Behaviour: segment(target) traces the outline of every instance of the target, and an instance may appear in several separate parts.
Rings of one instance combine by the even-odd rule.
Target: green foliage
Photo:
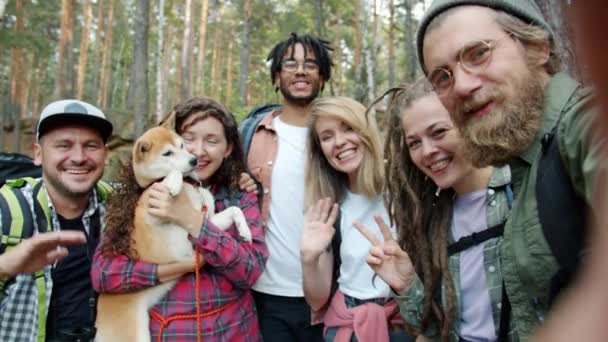
[[[322,0],[322,10],[319,14],[312,0],[252,0],[252,15],[250,20],[248,90],[250,94],[248,104],[243,106],[239,94],[240,53],[242,48],[243,0],[209,0],[209,12],[205,51],[197,52],[200,18],[201,0],[193,0],[194,4],[192,13],[193,27],[192,34],[194,53],[204,53],[204,70],[196,71],[203,76],[204,91],[193,91],[194,96],[217,94],[217,98],[228,106],[240,121],[253,107],[263,104],[280,102],[281,98],[272,85],[266,59],[273,46],[292,32],[314,34],[316,18],[321,18],[322,36],[333,44],[335,57],[332,84],[326,86],[324,94],[329,96],[331,87],[334,94],[354,97],[357,87],[354,78],[355,66],[353,62],[355,39],[354,0]],[[23,48],[26,54],[33,54],[37,64],[45,67],[40,88],[41,107],[50,100],[53,92],[59,35],[61,2],[44,0],[24,0],[24,32],[15,32],[15,1],[10,1],[0,24],[0,87],[0,103],[7,97],[10,85],[11,48]],[[133,0],[114,0],[115,4],[113,24],[113,42],[111,51],[110,104],[106,111],[128,118],[127,103],[128,78],[133,46]],[[387,87],[386,79],[389,72],[396,74],[399,83],[408,70],[404,39],[405,23],[404,0],[396,0],[396,70],[387,71],[388,1],[377,1],[383,4],[380,14],[381,21],[378,33],[379,45],[376,52],[377,62],[375,74],[377,94]],[[175,92],[178,50],[182,44],[184,25],[184,1],[164,0],[165,34],[170,27],[174,32],[168,53],[162,62],[169,65],[163,88],[167,112],[179,101]],[[96,28],[98,1],[93,1],[93,23],[89,36],[87,69],[83,99],[95,103],[97,99],[97,90],[101,69],[101,61],[95,59],[95,52],[105,41]],[[151,112],[156,112],[156,74],[158,59],[158,0],[150,0],[149,63],[149,95]],[[74,63],[78,62],[79,48],[84,20],[82,16],[82,0],[74,0],[74,30],[73,35]],[[219,72],[221,83],[210,90],[213,49],[217,32],[221,59]],[[368,46],[372,46],[372,0],[368,0],[362,11],[368,23],[365,36]],[[228,52],[231,56],[232,83],[227,85]],[[364,64],[360,91],[365,92],[367,84]],[[218,19],[221,4],[225,7],[223,17]],[[105,16],[110,0],[103,0]],[[125,135],[130,124],[121,124]],[[228,51],[228,42],[232,42],[232,49]],[[76,65],[72,77],[76,79]],[[231,96],[226,98],[230,86]]]

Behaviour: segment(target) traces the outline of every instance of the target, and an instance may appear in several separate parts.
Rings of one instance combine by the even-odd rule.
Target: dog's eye
[[[167,157],[168,157],[172,155],[173,155],[173,151],[166,151],[166,152],[161,155]]]

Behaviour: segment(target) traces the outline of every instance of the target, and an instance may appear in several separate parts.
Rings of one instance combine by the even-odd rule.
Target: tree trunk
[[[97,100],[99,106],[104,109],[108,106],[109,88],[111,75],[110,71],[110,67],[113,38],[113,26],[114,4],[115,0],[109,0],[109,5],[107,18],[107,22],[105,26],[105,35],[101,69],[101,76]]]
[[[70,85],[71,70],[70,67],[74,66],[71,62],[73,37],[73,0],[62,0],[61,10],[60,35],[59,39],[57,65],[55,75],[54,93],[53,97],[57,99],[69,97],[71,92]]]
[[[368,104],[371,104],[374,100],[376,95],[375,78],[377,58],[376,53],[378,49],[378,30],[379,22],[377,12],[377,4],[375,0],[373,2],[373,18],[374,22],[372,40],[371,46],[367,50],[367,66],[368,96]],[[375,108],[372,107],[370,111],[373,118],[375,118]]]
[[[228,40],[227,59],[226,84],[226,93],[225,101],[224,101],[227,106],[231,107],[230,105],[232,98],[232,87],[233,77],[232,72],[233,74],[232,67],[232,54],[233,40],[231,36]]]
[[[217,26],[214,33],[212,55],[211,60],[210,83],[210,88],[209,92],[212,97],[216,96],[218,87],[217,80],[218,79],[217,74],[219,73],[218,69],[220,64],[218,60],[219,58],[219,45],[223,43],[219,41],[220,37],[219,31],[222,30]]]
[[[19,97],[17,99],[20,110],[20,118],[23,119],[32,117],[28,113],[28,91],[30,88],[30,84],[31,80],[34,76],[32,65],[34,64],[32,60],[34,56],[31,54],[24,54],[23,69],[24,73],[22,73],[20,77],[21,81],[21,86],[22,90]]]
[[[180,65],[182,78],[180,90],[182,99],[188,99],[191,94],[191,67],[190,63],[191,59],[192,31],[192,22],[191,18],[192,6],[192,0],[186,0],[184,7],[184,30]]]
[[[416,0],[405,0],[404,5],[406,13],[405,18],[405,27],[404,31],[406,59],[407,70],[406,75],[406,82],[410,83],[415,81],[417,73],[418,66],[418,62],[415,48],[414,35],[417,25],[413,16],[412,11],[414,7]]]
[[[175,71],[173,87],[173,94],[167,97],[175,100],[174,104],[180,103],[181,101],[186,99],[181,97],[181,83],[183,78],[182,75],[182,69],[179,65],[182,58],[183,39],[177,39],[177,37],[183,38],[183,32],[179,31],[175,33],[176,40],[175,38],[175,52],[176,54],[175,63],[178,67],[175,68]]]
[[[252,0],[244,0],[243,10],[242,43],[240,57],[240,72],[239,89],[240,103],[241,107],[246,107],[248,96],[247,89],[248,91],[247,82],[249,76],[250,34],[250,24],[252,8]]]
[[[113,66],[110,71],[110,77],[109,88],[112,87],[108,92],[107,101],[107,108],[111,108],[117,106],[126,107],[126,95],[117,96],[119,91],[127,87],[120,87],[128,83],[129,72],[125,64],[119,62],[124,55],[124,51],[126,47],[126,40],[123,35],[119,47],[114,55],[114,60],[111,62]],[[120,102],[116,103],[117,97]],[[125,94],[127,91],[123,91]],[[120,1],[118,4],[121,5]]]
[[[208,12],[209,0],[202,0],[200,19],[199,30],[198,55],[197,57],[195,81],[196,85],[196,88],[199,93],[204,93],[205,66],[204,65],[205,60],[206,44],[206,36],[208,20]]]
[[[163,48],[163,63],[161,72],[163,76],[163,82],[161,90],[164,98],[170,99],[169,95],[168,97],[170,75],[169,75],[172,58],[174,50],[173,49],[173,42],[174,32],[175,28],[171,25],[167,25],[167,29],[165,34]],[[166,111],[167,105],[163,102],[161,109],[163,113]]]
[[[78,70],[77,87],[77,99],[83,99],[86,70],[87,63],[88,59],[88,55],[89,35],[92,19],[92,8],[90,0],[83,0],[82,6],[83,6],[84,25],[82,30],[81,37],[79,52]]]
[[[37,66],[35,72],[35,76],[32,81],[32,89],[30,98],[31,106],[31,111],[34,118],[38,118],[39,116],[40,91],[40,86],[47,74],[46,70],[47,64],[47,60],[43,58],[37,58],[35,64]]]
[[[355,82],[358,82],[360,79],[360,70],[359,68],[361,64],[361,43],[362,39],[361,26],[361,2],[364,0],[354,0],[354,21],[353,25],[355,30],[354,37],[354,65],[356,69],[355,76]]]
[[[97,16],[96,20],[97,26],[96,31],[95,44],[93,65],[96,67],[101,64],[103,47],[103,43],[102,34],[104,25],[103,12],[103,4],[104,4],[103,0],[97,0]],[[93,72],[93,81],[92,83],[93,87],[92,91],[93,97],[99,92],[100,72]]]
[[[163,72],[164,62],[164,44],[163,40],[165,20],[164,11],[164,0],[159,0],[159,13],[158,34],[157,53],[156,76],[156,123],[160,122],[164,115],[164,108],[163,85],[166,82],[164,76]]]
[[[5,8],[8,1],[9,0],[0,0],[0,16],[1,18],[4,14]]]
[[[323,11],[323,5],[322,0],[314,0],[313,6],[315,15],[314,16],[314,22],[315,34],[320,37],[323,37],[323,21],[324,23],[323,16],[324,12]]]
[[[342,64],[343,54],[341,42],[343,41],[341,36],[336,46],[335,55],[336,71],[337,83],[338,95],[344,95],[344,69]],[[340,27],[342,26],[342,19],[339,19],[339,23]],[[341,28],[340,30],[341,33]]]
[[[568,2],[563,0],[558,1],[552,0],[535,0],[552,29],[555,36],[555,51],[562,60],[564,69],[571,75],[580,80],[581,78],[581,73],[578,66],[577,56],[575,47],[573,43],[573,35],[572,26],[570,18],[571,12],[564,9]]]
[[[387,60],[388,68],[388,73],[387,71],[388,79],[388,87],[393,87],[395,84],[395,76],[394,74],[396,70],[395,67],[395,23],[394,19],[395,15],[395,9],[394,0],[389,0],[389,22],[388,45],[388,62]]]
[[[356,22],[355,37],[355,83],[354,98],[361,102],[365,102],[365,98],[367,97],[366,86],[363,82],[362,78],[363,72],[363,67],[362,52],[367,50],[367,45],[366,32],[367,20],[362,19],[365,17],[363,3],[366,0],[356,0],[355,5],[355,11],[356,15],[355,18]]]
[[[26,76],[26,69],[24,65],[24,54],[22,48],[13,48],[11,54],[12,58],[11,67],[11,83],[10,102],[14,107],[14,117],[17,122],[25,116],[25,109],[22,102],[24,95],[27,99]],[[24,30],[24,5],[23,0],[17,0],[15,4],[16,6],[16,16],[15,31],[21,34]],[[16,135],[20,135],[19,131]]]
[[[129,84],[129,96],[127,102],[127,108],[134,113],[134,129],[135,137],[139,137],[143,134],[149,109],[148,102],[148,42],[149,20],[149,1],[136,1],[134,24],[135,29],[131,68]]]

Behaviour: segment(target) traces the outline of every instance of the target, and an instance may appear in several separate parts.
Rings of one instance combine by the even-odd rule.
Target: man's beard
[[[476,167],[497,166],[504,165],[510,160],[520,155],[530,147],[542,124],[544,97],[544,86],[542,78],[530,71],[527,78],[523,79],[521,84],[515,85],[517,88],[513,98],[506,99],[504,94],[497,89],[476,95],[466,100],[457,108],[456,123],[462,131],[462,135],[465,142],[465,153]],[[494,109],[489,113],[479,118],[471,118],[464,120],[467,111],[487,102],[491,99],[503,105]]]
[[[287,85],[280,84],[280,90],[286,102],[297,106],[304,107],[308,106],[319,94],[320,90],[319,83],[317,82],[312,82],[312,90],[309,96],[295,96],[290,93]]]
[[[99,179],[92,181],[90,186],[88,186],[86,190],[81,190],[73,189],[60,180],[59,178],[49,174],[45,174],[45,180],[53,186],[53,188],[63,196],[67,198],[78,199],[83,198],[89,196],[90,193]]]

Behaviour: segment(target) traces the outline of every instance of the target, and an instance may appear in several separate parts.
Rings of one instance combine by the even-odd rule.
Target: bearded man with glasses
[[[501,248],[501,269],[503,281],[503,295],[500,303],[492,303],[494,336],[477,336],[473,324],[480,317],[460,317],[455,321],[462,332],[464,327],[470,328],[468,336],[460,336],[460,340],[504,340],[527,340],[534,329],[542,322],[554,299],[559,299],[576,273],[584,247],[585,233],[587,229],[586,209],[593,208],[594,177],[600,166],[597,156],[601,138],[592,130],[597,116],[592,108],[590,92],[560,70],[560,61],[554,50],[556,38],[536,4],[530,0],[434,0],[422,19],[417,35],[419,61],[425,74],[462,133],[466,151],[477,167],[510,165],[515,196],[510,216],[505,226]],[[479,305],[465,288],[461,305]]]

